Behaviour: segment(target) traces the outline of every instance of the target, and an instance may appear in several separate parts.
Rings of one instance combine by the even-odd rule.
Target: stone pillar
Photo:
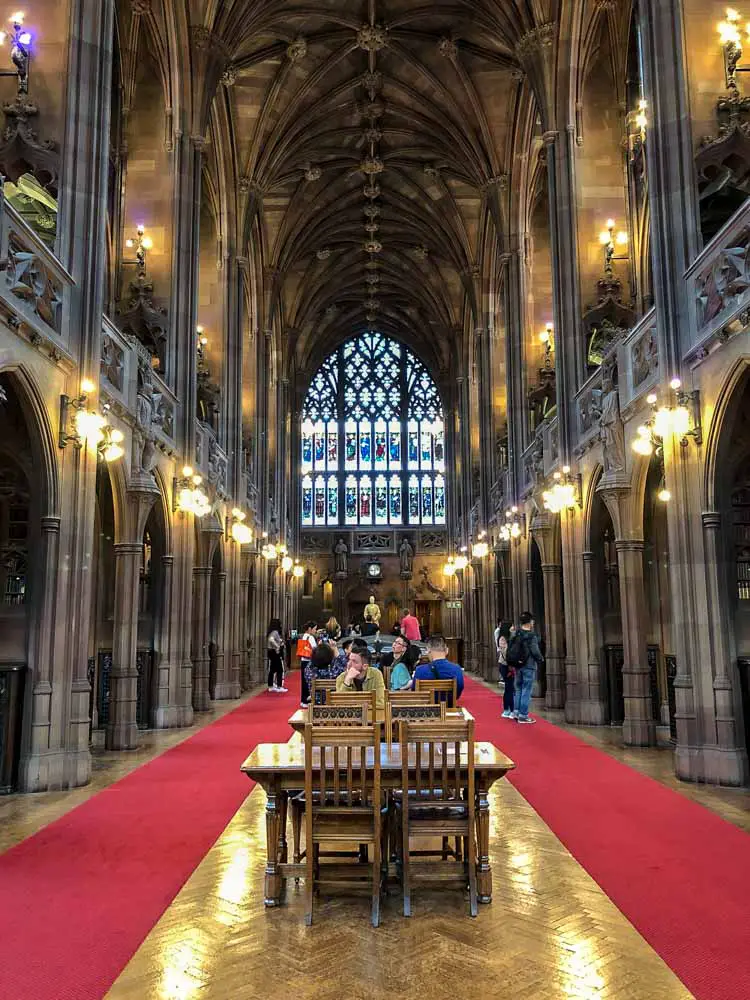
[[[137,726],[136,722],[137,690],[136,652],[137,646],[140,572],[143,551],[141,542],[121,542],[114,545],[115,561],[115,585],[112,670],[110,680],[109,718],[106,733],[106,747],[110,750],[130,750],[137,748]]]
[[[178,723],[169,718],[170,694],[170,682],[173,671],[170,667],[167,651],[169,647],[169,623],[165,614],[169,605],[168,596],[172,593],[174,564],[174,556],[166,553],[162,558],[162,575],[161,614],[155,646],[159,654],[159,658],[156,667],[155,696],[151,722],[154,728],[167,728]]]
[[[192,690],[194,711],[201,712],[209,710],[210,706],[209,679],[209,654],[208,649],[209,639],[210,589],[212,571],[210,565],[193,568],[193,636],[192,657],[193,677]]]
[[[546,653],[545,657],[546,677],[546,707],[550,709],[563,709],[565,702],[565,664],[563,652],[564,644],[564,634],[562,596],[562,566],[554,563],[543,563],[542,568],[544,587]]]
[[[602,642],[595,611],[594,591],[595,587],[594,570],[595,554],[591,551],[584,551],[582,555],[584,587],[584,618],[586,629],[586,665],[585,672],[580,681],[578,696],[578,722],[591,725],[600,725],[605,723],[607,716],[606,706],[604,702],[601,681],[601,665],[600,654]]]
[[[250,553],[244,549],[240,556],[240,570],[236,633],[234,638],[237,651],[237,674],[240,691],[248,690],[250,686],[248,655],[249,623],[250,579]]]
[[[215,610],[216,614],[216,637],[208,637],[216,644],[216,669],[215,686],[213,696],[214,700],[225,699],[237,696],[232,693],[234,689],[229,676],[231,656],[228,646],[230,639],[230,633],[227,627],[226,617],[227,603],[227,571],[220,571],[218,575],[218,606]]]
[[[740,683],[736,663],[732,655],[728,630],[721,628],[710,629],[711,656],[709,662],[713,667],[713,685],[716,726],[716,747],[706,747],[707,767],[713,778],[723,785],[746,785],[748,778],[748,754],[744,741]],[[730,604],[729,596],[720,556],[722,547],[721,514],[712,510],[702,515],[706,562],[706,572],[708,595],[708,620],[720,623]]]
[[[171,537],[172,551],[165,556],[161,635],[159,645],[160,659],[158,667],[159,675],[153,725],[159,728],[190,726],[193,721],[191,639],[189,623],[192,617],[193,553],[195,530],[193,516],[181,513],[172,515]]]
[[[618,573],[620,590],[624,657],[623,669],[625,714],[623,725],[623,740],[626,745],[643,746],[656,745],[655,723],[652,714],[649,667],[647,653],[647,641],[648,629],[643,568],[644,541],[633,539],[616,539],[615,544],[618,557]]]

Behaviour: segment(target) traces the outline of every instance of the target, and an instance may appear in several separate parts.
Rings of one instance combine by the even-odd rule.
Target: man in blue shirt
[[[456,679],[456,699],[460,699],[464,686],[464,676],[461,667],[447,659],[447,643],[442,635],[432,635],[427,641],[427,652],[431,663],[418,666],[415,670],[411,686],[415,688],[417,680],[447,680]]]

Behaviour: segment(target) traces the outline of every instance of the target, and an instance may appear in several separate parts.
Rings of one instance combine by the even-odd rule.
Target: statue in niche
[[[375,599],[375,595],[370,595],[368,604],[364,607],[364,617],[367,622],[368,616],[375,625],[379,626],[381,618],[381,610]]]
[[[624,429],[620,411],[618,390],[614,382],[614,366],[610,364],[604,367],[602,381],[602,391],[600,423],[600,438],[603,448],[603,460],[605,476],[613,475],[625,471],[625,447]]]
[[[140,471],[144,473],[151,473],[156,463],[156,452],[154,442],[153,426],[157,417],[158,401],[155,397],[152,369],[148,359],[140,357],[138,363],[138,382],[136,416],[139,433],[138,438],[140,449],[136,456],[139,463]]]
[[[336,573],[342,576],[346,576],[348,567],[348,548],[344,539],[340,537],[334,549],[335,555],[335,563]]]
[[[402,578],[410,578],[413,570],[414,549],[407,537],[403,537],[399,548],[400,568]]]

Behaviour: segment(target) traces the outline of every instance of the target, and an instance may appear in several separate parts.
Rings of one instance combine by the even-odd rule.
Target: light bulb
[[[647,396],[646,400],[649,405],[653,405],[656,404],[657,400],[657,395],[653,393],[652,393]]]
[[[94,392],[95,388],[94,382],[88,378],[84,378],[81,382],[80,386],[82,394],[86,395]]]
[[[548,343],[550,340],[550,331],[546,329],[539,333],[539,338],[540,342],[544,343]]]
[[[613,230],[615,226],[615,220],[611,218],[607,220],[606,225],[608,230]]]
[[[153,240],[149,237],[145,237],[141,240],[143,249],[149,250],[153,248]]]
[[[660,489],[658,493],[658,498],[661,502],[666,503],[671,500],[671,492],[665,487]]]
[[[601,244],[605,246],[609,244],[611,240],[610,232],[606,231],[602,231],[599,235],[599,239]]]
[[[295,578],[301,578],[304,574],[304,568],[300,565],[295,565],[293,569],[293,574]]]
[[[465,570],[468,565],[469,559],[464,555],[460,555],[455,559],[454,563],[456,570],[462,571]]]
[[[26,46],[30,46],[32,39],[32,35],[28,32],[23,32],[19,34],[19,41],[21,45]]]
[[[649,456],[653,454],[653,447],[649,439],[645,437],[637,437],[632,443],[632,448],[634,452],[643,456]]]
[[[124,449],[118,444],[113,443],[108,445],[103,451],[103,456],[106,462],[112,462],[124,456]]]
[[[673,410],[671,416],[673,433],[680,437],[684,437],[688,433],[690,426],[690,415],[688,409],[683,406],[678,406]]]
[[[25,13],[22,11],[17,11],[9,17],[9,21],[15,25],[23,25],[25,18]]]
[[[628,243],[628,234],[624,231],[620,231],[617,235],[617,241],[618,245],[624,245]]]
[[[246,515],[243,511],[236,507],[231,510],[232,515],[236,520],[243,521],[246,519]]]
[[[125,244],[127,248],[133,248],[134,245],[134,241],[132,239],[128,238],[127,240],[126,238]]]
[[[290,556],[286,555],[282,560],[281,564],[282,568],[285,572],[289,572],[293,566],[293,561]]]
[[[193,475],[193,468],[189,465],[185,465],[182,469],[182,473],[183,477],[188,478]]]
[[[194,485],[197,487],[201,485],[203,480],[201,475],[193,475],[192,480]]]

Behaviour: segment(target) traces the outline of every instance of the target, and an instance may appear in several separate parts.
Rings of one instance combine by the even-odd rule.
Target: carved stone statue
[[[620,412],[619,399],[619,394],[613,380],[613,371],[611,366],[604,368],[603,373],[600,425],[600,438],[602,442],[604,470],[605,476],[623,472],[625,468],[626,460],[624,430]]]
[[[364,610],[365,621],[369,617],[375,624],[379,626],[381,617],[381,611],[379,605],[376,603],[374,595],[370,595],[369,601]]]
[[[152,473],[156,460],[153,426],[157,417],[158,401],[155,396],[152,370],[148,360],[144,358],[139,358],[138,365],[138,382],[136,416],[139,433],[138,438],[140,448],[134,457],[138,460],[141,473]]]
[[[414,549],[407,537],[403,537],[399,548],[400,568],[402,577],[411,577],[413,569]]]
[[[336,573],[345,576],[347,575],[348,559],[348,548],[343,538],[339,538],[334,550],[335,554],[335,565]]]

